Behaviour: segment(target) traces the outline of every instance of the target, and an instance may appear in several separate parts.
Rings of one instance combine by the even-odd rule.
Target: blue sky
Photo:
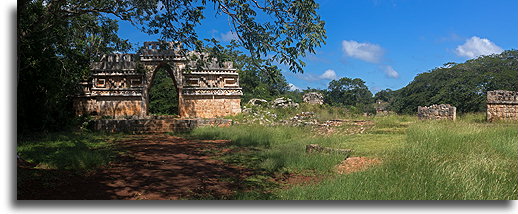
[[[297,88],[327,88],[329,81],[342,77],[362,78],[373,93],[388,88],[395,90],[405,86],[419,73],[425,72],[448,62],[463,62],[471,58],[517,48],[518,31],[517,0],[500,0],[496,1],[480,0],[355,0],[348,1],[332,0],[316,1],[320,4],[319,14],[326,23],[327,37],[326,44],[317,49],[317,53],[305,57],[306,66],[304,74],[290,72],[285,66],[280,65],[288,82]],[[225,44],[233,37],[226,17],[217,17],[212,13],[208,13],[203,23],[196,29],[200,36],[206,38],[216,38]],[[158,38],[158,36],[150,36],[140,32],[128,24],[121,21],[120,36],[138,44]]]

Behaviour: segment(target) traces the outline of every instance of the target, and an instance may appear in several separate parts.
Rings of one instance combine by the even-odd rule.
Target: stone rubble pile
[[[322,94],[317,92],[310,92],[303,95],[303,100],[305,103],[314,104],[322,105],[324,102],[324,98]]]
[[[293,102],[290,98],[280,97],[281,98],[277,98],[269,103],[272,108],[295,108],[299,106],[299,104],[295,102]]]
[[[281,123],[292,126],[300,126],[315,125],[319,124],[317,120],[316,118],[315,120],[315,113],[313,112],[302,112],[299,114],[297,114],[291,118],[290,119],[281,121]]]
[[[263,99],[254,98],[250,100],[249,100],[247,104],[253,106],[257,106],[262,105],[267,103],[269,102]]]

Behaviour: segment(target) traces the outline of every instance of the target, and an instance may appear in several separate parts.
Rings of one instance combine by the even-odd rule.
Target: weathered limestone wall
[[[240,97],[234,96],[214,96],[210,95],[196,96],[187,96],[183,95],[179,100],[179,111],[180,117],[185,118],[214,118],[227,116],[231,115],[235,115],[241,113]]]
[[[190,57],[185,56],[185,50],[181,49],[181,44],[174,42],[144,42],[144,48],[135,54],[114,54],[104,55],[100,61],[91,63],[91,77],[79,83],[82,89],[78,95],[74,105],[77,115],[87,114],[120,118],[130,116],[134,118],[144,118],[148,115],[149,91],[157,70],[164,67],[172,78],[178,93],[179,114],[183,118],[213,118],[234,115],[241,112],[240,103],[240,98],[243,94],[239,82],[239,74],[230,61],[219,63],[215,60],[208,60],[203,66],[197,67],[197,61],[189,61]],[[206,56],[206,53],[188,52],[187,55]],[[187,65],[197,70],[186,70]]]
[[[121,132],[132,133],[154,133],[177,132],[187,132],[192,130],[197,127],[206,126],[229,126],[232,124],[232,120],[226,119],[186,119],[162,117],[157,118],[137,119],[120,119],[96,120],[93,125],[93,130],[115,133]]]
[[[140,98],[134,99],[111,97],[107,98],[99,98],[95,99],[81,98],[74,100],[74,107],[77,115],[83,115],[85,114],[101,116],[121,117],[128,116],[142,116],[142,101]]]
[[[498,90],[494,91],[487,91],[487,120],[491,122],[491,121],[502,120],[518,120],[518,92],[514,91],[509,91]]]
[[[428,107],[424,107],[418,106],[418,118],[422,120],[423,119],[445,119],[456,120],[456,107],[452,106],[448,104],[442,104],[438,105],[434,104],[434,105]]]

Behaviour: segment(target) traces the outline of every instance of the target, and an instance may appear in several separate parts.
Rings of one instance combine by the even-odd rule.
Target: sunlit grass
[[[287,190],[280,190],[277,195],[282,199],[300,199],[327,200],[331,199],[352,200],[516,200],[518,196],[518,155],[516,149],[518,145],[518,131],[515,125],[508,125],[496,124],[491,126],[463,122],[429,121],[425,121],[410,126],[404,147],[394,150],[383,159],[383,164],[366,171],[347,175],[342,175],[335,179],[330,179],[316,185],[294,187]]]
[[[191,134],[196,137],[213,137],[219,139],[229,139],[238,147],[253,147],[257,149],[247,153],[248,158],[255,157],[253,164],[248,166],[276,172],[304,173],[309,171],[325,178],[321,183],[309,185],[296,185],[291,187],[269,191],[268,199],[322,200],[503,200],[518,199],[518,134],[517,123],[486,123],[482,114],[460,115],[456,121],[421,121],[412,115],[401,116],[395,115],[380,117],[356,117],[350,120],[366,119],[374,121],[374,125],[363,134],[341,134],[321,135],[306,127],[289,127],[275,126],[271,127],[242,125],[224,128],[199,128]],[[353,156],[364,156],[380,158],[383,163],[364,171],[340,176],[334,172],[334,168],[344,157],[339,155],[319,154],[306,154],[304,146],[308,144],[318,144],[328,147],[354,149]],[[265,199],[264,194],[252,193],[238,193],[240,199]]]

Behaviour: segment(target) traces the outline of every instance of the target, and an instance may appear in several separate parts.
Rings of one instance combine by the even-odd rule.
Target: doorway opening
[[[174,77],[170,75],[168,71],[167,66],[161,66],[156,70],[153,78],[151,84],[149,91],[149,115],[178,115],[178,94],[176,86],[173,79]]]

